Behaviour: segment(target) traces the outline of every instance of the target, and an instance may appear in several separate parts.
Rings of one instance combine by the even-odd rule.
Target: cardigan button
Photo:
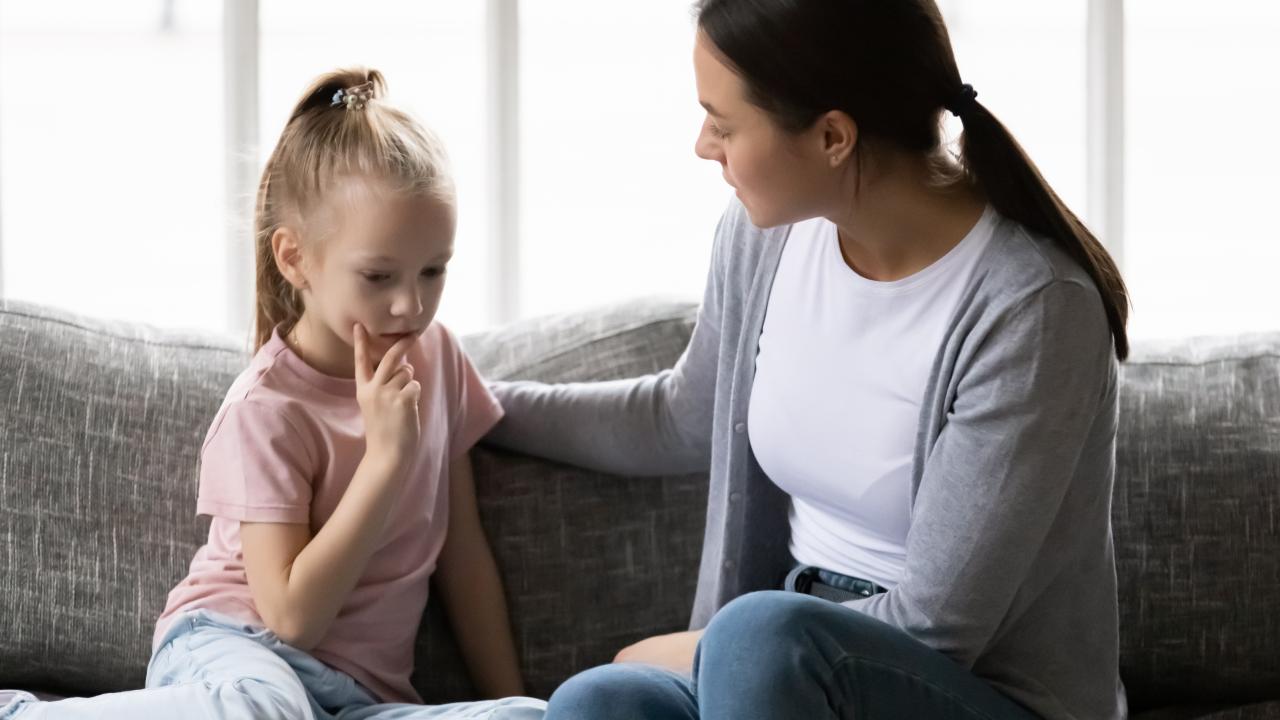
[[[732,559],[728,559],[724,561],[723,566],[726,570],[731,570],[735,567],[735,563]]]
[[[735,503],[741,500],[742,496],[742,493],[738,491],[735,491],[730,494],[728,499],[731,503]]]
[[[739,422],[734,427],[734,431],[739,434],[745,433],[746,429],[746,424]]]

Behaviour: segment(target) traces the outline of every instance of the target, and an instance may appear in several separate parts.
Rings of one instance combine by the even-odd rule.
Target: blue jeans
[[[1033,720],[1036,716],[942,654],[889,625],[830,601],[794,592],[770,591],[748,594],[729,603],[714,616],[698,646],[691,677],[643,664],[615,664],[594,668],[569,679],[550,697],[546,720],[756,720],[848,718],[867,720],[918,718],[1005,720]]]
[[[205,611],[197,611],[178,616],[160,641],[148,667],[146,689],[52,702],[19,699],[0,708],[0,720],[79,720],[117,718],[240,720],[298,720],[541,720],[545,705],[541,700],[521,698],[432,706],[408,704],[379,704],[373,696],[348,675],[323,664],[305,652],[283,643],[273,632]]]

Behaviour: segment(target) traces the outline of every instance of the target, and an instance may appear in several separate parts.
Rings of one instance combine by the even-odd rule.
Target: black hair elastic
[[[972,110],[976,105],[976,100],[978,94],[972,85],[966,83],[962,85],[958,93],[951,99],[944,103],[944,108],[956,116],[962,118]]]

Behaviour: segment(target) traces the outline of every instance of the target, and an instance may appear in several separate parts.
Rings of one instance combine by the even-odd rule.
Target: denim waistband
[[[787,576],[784,586],[785,590],[809,594],[836,600],[855,599],[859,597],[867,597],[889,591],[887,589],[870,580],[845,575],[814,566],[797,565]],[[830,597],[832,593],[824,591],[820,586],[836,590],[848,594],[849,598],[839,597]]]

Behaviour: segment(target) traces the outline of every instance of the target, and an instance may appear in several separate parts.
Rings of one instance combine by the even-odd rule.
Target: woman
[[[706,292],[689,347],[673,369],[636,380],[556,386],[517,382],[495,388],[508,416],[490,438],[497,444],[609,472],[647,475],[711,469],[708,521],[691,632],[648,639],[621,652],[618,663],[573,677],[552,696],[547,718],[1123,718],[1127,707],[1119,678],[1116,582],[1109,517],[1117,414],[1117,361],[1127,356],[1127,290],[1109,254],[1051,190],[1008,132],[959,76],[944,24],[933,0],[702,0],[694,56],[699,98],[708,114],[695,151],[721,165],[737,196],[719,225]],[[940,129],[944,108],[965,126],[958,158],[945,152]]]

